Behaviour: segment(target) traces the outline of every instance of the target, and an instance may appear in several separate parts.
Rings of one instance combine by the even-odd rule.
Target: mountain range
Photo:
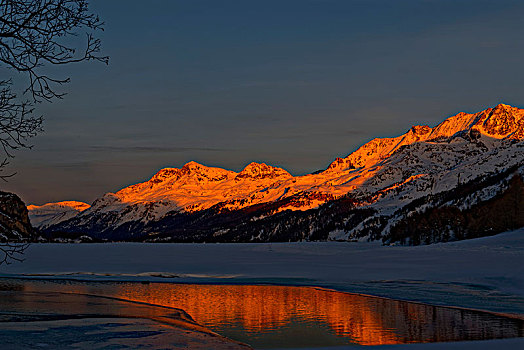
[[[337,158],[325,170],[302,176],[294,176],[283,169],[262,163],[251,163],[239,172],[190,162],[179,168],[166,168],[159,171],[148,180],[102,196],[90,204],[72,201],[28,206],[31,221],[44,239],[55,240],[178,242],[242,242],[320,240],[381,240],[385,243],[420,244],[482,236],[524,226],[524,109],[500,104],[477,113],[460,113],[445,120],[436,126],[416,125],[398,137],[373,139],[344,158]]]

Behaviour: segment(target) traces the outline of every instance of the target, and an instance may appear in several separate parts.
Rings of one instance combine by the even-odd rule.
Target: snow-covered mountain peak
[[[189,161],[188,163],[184,164],[182,168],[180,169],[186,172],[189,172],[202,171],[208,168],[208,167],[194,161]]]
[[[413,125],[409,131],[412,135],[418,135],[423,136],[421,135],[426,135],[432,131],[432,128],[426,125]]]
[[[519,139],[523,137],[524,121],[524,110],[504,104],[500,104],[492,109],[488,109],[484,111],[475,126],[482,133],[495,138],[507,138]]]
[[[523,138],[524,110],[505,105],[500,105],[472,114],[462,112],[448,118],[433,128],[426,125],[414,125],[400,136],[387,138],[375,138],[344,158],[336,158],[325,171],[294,177],[285,170],[262,163],[252,162],[239,173],[224,169],[206,166],[193,161],[179,168],[166,168],[159,171],[148,181],[126,187],[115,193],[109,193],[96,200],[90,209],[82,212],[68,224],[73,231],[80,224],[98,229],[99,222],[114,228],[137,222],[148,223],[188,215],[214,215],[220,213],[233,213],[248,207],[268,211],[265,215],[271,215],[285,211],[306,210],[318,208],[328,201],[338,200],[345,205],[367,207],[380,211],[381,215],[389,215],[401,206],[420,197],[452,190],[463,183],[517,166],[523,162]],[[250,209],[238,215],[248,215]],[[506,139],[517,139],[515,143]]]
[[[431,141],[433,139],[448,138],[462,131],[469,130],[475,123],[478,118],[478,114],[472,114],[461,112],[457,114],[448,118],[433,128],[432,127],[432,131],[428,137]]]
[[[367,167],[386,159],[402,146],[410,145],[417,142],[445,139],[472,131],[476,131],[493,139],[501,139],[508,138],[520,140],[524,138],[524,109],[500,104],[495,107],[473,114],[462,112],[448,118],[433,128],[426,125],[420,125],[412,126],[405,134],[392,138],[376,138],[363,145],[345,158],[338,158],[328,167],[328,171]]]
[[[175,168],[164,168],[157,172],[149,181],[152,183],[160,183],[173,178],[179,176],[180,170],[181,169]]]
[[[90,205],[86,203],[77,201],[61,201],[63,202],[49,203],[42,205],[29,205],[27,208],[29,213],[29,217],[32,225],[39,228],[55,224],[69,219],[90,208]]]
[[[245,167],[235,178],[236,180],[247,179],[259,180],[264,179],[274,179],[280,177],[293,177],[287,171],[281,168],[271,166],[264,163],[260,163],[252,162]]]
[[[220,168],[216,167],[208,167],[193,161],[190,161],[183,166],[180,170],[179,174],[179,178],[185,177],[186,178],[190,178],[199,182],[205,182],[210,181],[215,182],[224,180],[236,174],[235,172]]]
[[[344,171],[344,170],[351,169],[355,167],[351,161],[350,159],[337,157],[328,167],[325,172],[329,172]]]
[[[60,201],[62,202],[51,203],[47,203],[43,205],[31,205],[27,206],[28,210],[43,210],[41,211],[48,210],[52,211],[61,208],[72,210],[76,210],[81,211],[88,209],[90,205],[86,203],[77,201]]]
[[[450,117],[438,125],[433,129],[429,139],[434,139],[446,137],[450,137],[457,134],[467,132],[471,130],[476,130],[482,134],[493,138],[500,139],[504,138],[521,139],[524,134],[523,130],[524,126],[524,109],[522,109],[504,104],[499,104],[493,108],[489,108],[480,112],[474,114],[470,114],[462,112],[454,116]]]
[[[181,181],[185,182],[190,181],[202,182],[213,181],[220,181],[237,174],[234,172],[220,168],[205,166],[194,161],[190,161],[181,168],[164,168],[157,172],[147,183],[156,186],[162,186],[169,182]]]

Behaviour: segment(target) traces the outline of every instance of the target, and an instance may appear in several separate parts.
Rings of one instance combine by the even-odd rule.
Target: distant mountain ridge
[[[61,201],[63,202],[49,203],[40,206],[36,205],[29,205],[27,208],[29,212],[29,218],[32,225],[41,229],[54,225],[67,220],[75,216],[79,213],[89,208],[91,206],[87,203],[76,201]]]
[[[311,239],[376,239],[391,240],[391,230],[416,213],[447,204],[432,201],[440,195],[471,183],[491,183],[488,179],[497,177],[499,182],[485,187],[473,186],[476,190],[463,199],[449,204],[465,210],[497,196],[509,189],[510,177],[522,177],[524,162],[524,109],[501,104],[474,114],[460,113],[447,119],[433,128],[426,126],[413,126],[404,134],[394,138],[380,138],[371,140],[344,158],[337,158],[326,170],[303,176],[293,176],[283,169],[260,163],[251,163],[239,172],[189,162],[181,168],[168,168],[160,170],[148,181],[127,187],[115,193],[108,193],[93,202],[92,206],[76,213],[69,218],[44,225],[33,221],[47,237],[73,237],[87,235],[97,239],[121,240],[174,241],[257,241]],[[340,218],[331,218],[331,224],[318,217],[318,213],[327,211],[337,212]],[[422,198],[427,199],[407,213],[401,211]],[[36,217],[36,207],[30,210],[30,216]],[[460,239],[450,234],[449,239]]]

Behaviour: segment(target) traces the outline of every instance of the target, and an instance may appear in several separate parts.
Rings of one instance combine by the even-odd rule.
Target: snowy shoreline
[[[340,243],[334,242],[312,243],[204,244],[154,244],[132,243],[98,244],[32,244],[27,251],[24,262],[0,267],[0,277],[22,277],[87,280],[114,280],[185,283],[236,284],[269,284],[315,286],[341,291],[444,306],[454,306],[493,312],[524,315],[524,228],[515,231],[477,239],[415,247],[397,246],[389,247],[374,243]]]

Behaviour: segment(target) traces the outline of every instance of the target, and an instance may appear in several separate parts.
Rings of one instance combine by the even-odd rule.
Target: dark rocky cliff
[[[27,207],[23,201],[16,195],[12,193],[4,192],[0,192],[0,242],[20,242],[33,241],[37,239],[37,235],[29,220]]]

